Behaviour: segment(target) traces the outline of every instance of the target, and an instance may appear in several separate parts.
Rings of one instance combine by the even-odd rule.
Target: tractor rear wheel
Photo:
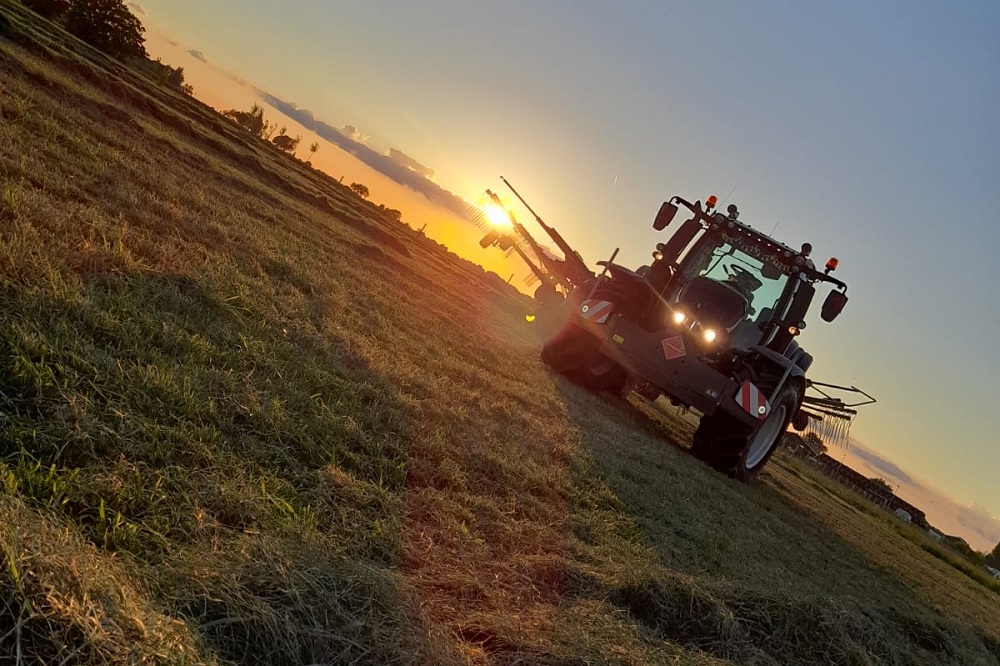
[[[594,392],[622,393],[628,377],[627,372],[615,361],[599,351],[600,340],[584,328],[571,323],[565,326],[542,346],[541,359],[551,368],[571,381]]]
[[[790,423],[799,403],[799,390],[795,386],[785,385],[771,405],[769,415],[755,428],[749,427],[721,410],[710,416],[703,416],[693,439],[691,454],[723,474],[742,482],[748,481],[761,471],[775,451]]]
[[[542,347],[541,358],[547,365],[573,382],[594,392],[622,393],[628,380],[628,372],[613,359],[600,352],[601,341],[595,334],[573,321],[579,314],[578,308],[587,295],[582,286],[570,295],[566,302],[568,321]],[[614,304],[616,314],[629,306],[628,293],[615,281],[607,281],[600,284],[589,296],[591,300],[604,300]]]

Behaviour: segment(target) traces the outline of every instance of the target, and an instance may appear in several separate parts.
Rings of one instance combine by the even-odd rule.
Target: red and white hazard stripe
[[[601,300],[587,300],[582,303],[580,309],[581,317],[596,324],[602,324],[606,322],[613,310],[613,303]]]
[[[761,420],[765,419],[769,411],[770,406],[766,396],[753,384],[749,380],[745,380],[740,387],[735,397],[736,402],[740,405],[743,410]]]

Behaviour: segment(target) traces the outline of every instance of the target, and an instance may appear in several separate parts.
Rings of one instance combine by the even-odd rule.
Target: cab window
[[[765,256],[755,256],[731,243],[724,237],[708,238],[691,252],[687,259],[684,272],[685,282],[695,277],[707,277],[727,285],[746,296],[750,304],[750,313],[752,317],[766,308],[772,311],[781,298],[787,277],[778,262]]]

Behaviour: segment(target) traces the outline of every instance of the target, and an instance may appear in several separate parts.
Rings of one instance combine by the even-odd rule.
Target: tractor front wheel
[[[692,455],[722,473],[742,482],[748,481],[759,473],[773,454],[787,429],[799,403],[799,389],[794,386],[784,386],[773,402],[766,418],[755,428],[750,428],[721,410],[710,416],[703,416],[693,439],[691,450]]]

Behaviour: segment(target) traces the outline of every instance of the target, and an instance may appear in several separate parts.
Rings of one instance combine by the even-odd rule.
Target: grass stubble
[[[920,537],[789,460],[778,459],[760,483],[738,487],[700,467],[682,452],[690,420],[640,416],[663,407],[592,397],[547,374],[537,360],[535,333],[519,319],[526,302],[496,278],[390,219],[327,177],[253,141],[196,102],[158,89],[5,0],[0,3],[0,595],[0,658],[28,663],[339,664],[828,664],[991,664],[1000,661],[998,592],[930,551]]]

